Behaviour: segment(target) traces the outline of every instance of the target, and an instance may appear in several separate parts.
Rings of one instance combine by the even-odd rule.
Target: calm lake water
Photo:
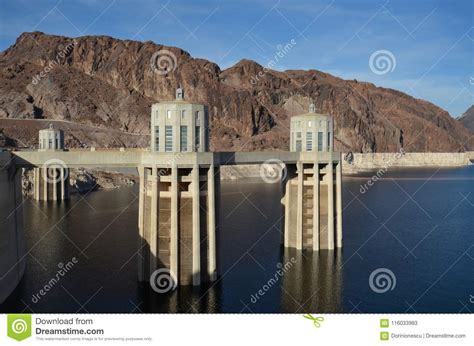
[[[71,200],[60,205],[27,201],[24,207],[27,246],[30,251],[25,276],[13,295],[0,308],[4,312],[261,312],[474,312],[474,166],[458,169],[392,170],[364,191],[360,187],[368,182],[366,176],[344,177],[343,186],[344,216],[344,249],[338,252],[324,252],[314,255],[310,252],[284,251],[281,245],[281,225],[280,186],[263,183],[260,179],[222,182],[221,221],[218,258],[221,274],[217,283],[197,288],[182,287],[166,295],[157,294],[136,281],[138,232],[137,227],[138,208],[137,187],[72,196]],[[79,262],[40,300],[32,299],[57,272],[59,263],[66,263],[75,256]],[[369,283],[371,274],[378,270],[391,270],[389,289],[382,293],[375,292]],[[282,277],[276,274],[281,265],[287,264],[288,269]],[[383,277],[374,290],[384,291]]]

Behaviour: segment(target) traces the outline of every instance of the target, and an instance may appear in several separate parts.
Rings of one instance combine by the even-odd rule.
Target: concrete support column
[[[145,272],[144,257],[145,259],[145,251],[146,243],[145,245],[144,224],[144,207],[146,192],[146,181],[145,170],[144,166],[138,166],[139,180],[139,205],[138,226],[139,232],[138,257],[138,279],[140,283],[147,280]]]
[[[207,196],[208,214],[207,224],[208,228],[207,232],[208,244],[208,273],[210,281],[215,281],[217,277],[216,268],[216,228],[215,197],[215,182],[214,175],[215,173],[214,164],[211,164],[208,171],[207,182]]]
[[[43,186],[43,200],[48,201],[48,180],[49,175],[47,170],[49,169],[47,168],[42,168],[40,169],[41,173]]]
[[[331,159],[327,166],[328,199],[328,225],[327,229],[328,249],[334,249],[334,188],[333,167],[333,163]]]
[[[70,194],[69,173],[69,168],[65,168],[64,171],[64,199],[68,199],[70,198]]]
[[[159,179],[156,165],[153,165],[152,170],[151,196],[150,224],[150,265],[150,275],[156,270],[158,269],[158,211],[158,201],[159,197],[158,186]]]
[[[40,192],[40,180],[41,182],[40,169],[38,168],[34,168],[34,185],[35,183],[34,190],[34,199],[39,201],[41,199]]]
[[[317,158],[314,163],[313,184],[313,251],[319,251],[320,247],[319,241],[320,231],[320,211],[319,202],[320,198],[319,179],[320,170],[319,169],[319,162]]]
[[[342,163],[340,159],[339,161],[336,170],[336,197],[337,219],[337,246],[338,248],[342,248],[342,215],[343,210],[342,203]]]
[[[33,181],[34,185],[34,189],[33,198],[36,200],[53,201],[69,199],[69,169],[60,167],[49,168],[45,167],[37,167],[33,169],[34,177]]]
[[[285,207],[284,235],[284,247],[289,247],[289,235],[290,229],[289,225],[290,221],[290,180],[287,176],[287,178],[285,182],[285,197],[284,195],[285,203],[284,201]]]
[[[52,181],[52,191],[53,197],[52,195],[52,200],[55,201],[57,200],[57,196],[58,178],[59,173],[57,168],[53,168],[52,170],[53,174]],[[61,170],[62,172],[62,169]]]
[[[200,205],[199,200],[200,196],[199,179],[200,179],[199,172],[199,165],[195,163],[192,170],[192,237],[192,269],[193,285],[199,285],[201,281],[200,278],[200,260],[201,262],[200,253]]]
[[[176,164],[177,163],[173,163],[171,169],[171,218],[170,241],[170,273],[172,277],[175,281],[176,285],[179,283],[178,268],[178,258],[179,254],[178,239],[178,219],[179,215],[178,204],[179,193],[178,188],[178,168]]]
[[[303,217],[303,187],[304,179],[303,164],[300,160],[297,163],[297,218],[296,241],[296,247],[299,251],[302,249]]]
[[[65,200],[66,198],[66,193],[65,189],[66,189],[65,179],[66,177],[65,170],[64,168],[60,168],[60,198],[61,200]]]
[[[215,202],[216,200],[215,210],[216,216],[215,214],[216,226],[215,236],[216,238],[216,243],[217,245],[219,243],[220,217],[221,196],[220,179],[220,166],[218,165],[216,166],[215,167],[214,177],[215,187]],[[220,258],[219,247],[216,246],[216,277],[218,277],[219,273],[220,267],[217,263],[217,259]]]

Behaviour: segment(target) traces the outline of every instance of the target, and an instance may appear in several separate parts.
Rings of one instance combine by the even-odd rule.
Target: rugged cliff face
[[[474,105],[473,105],[468,109],[466,111],[459,119],[460,122],[473,133],[474,133]]]
[[[119,40],[104,36],[88,36],[75,39],[35,32],[22,34],[12,46],[0,55],[0,117],[11,119],[39,119],[62,120],[69,145],[138,146],[146,145],[149,132],[150,107],[152,103],[174,98],[174,90],[180,85],[185,89],[186,99],[209,104],[211,149],[244,151],[288,149],[290,116],[306,112],[310,103],[314,103],[318,111],[330,113],[335,119],[336,148],[361,152],[399,151],[402,147],[407,151],[461,151],[474,146],[468,130],[449,116],[447,112],[426,101],[415,99],[398,91],[376,87],[370,83],[343,80],[322,72],[294,70],[280,72],[266,69],[253,61],[244,60],[224,71],[210,61],[192,58],[188,53],[178,48],[161,46],[152,42]],[[5,119],[1,125],[6,135],[26,146],[35,145],[36,137],[26,121],[20,131],[18,125],[13,129]],[[169,60],[155,60],[156,52],[168,52]],[[82,132],[68,133],[68,127],[71,123],[83,128]],[[138,134],[143,135],[140,141],[132,138]],[[167,70],[159,70],[166,65]]]

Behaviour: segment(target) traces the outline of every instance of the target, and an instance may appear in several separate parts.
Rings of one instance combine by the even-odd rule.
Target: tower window
[[[159,151],[159,126],[155,126],[155,151]]]
[[[171,117],[171,110],[167,110],[167,118],[170,119]]]
[[[306,151],[311,151],[312,149],[312,132],[307,132],[306,135]]]
[[[331,134],[329,131],[328,134],[327,143],[328,151],[331,146]]]
[[[186,113],[185,109],[184,111],[183,109],[181,112],[181,118],[184,119],[185,119]]]
[[[167,152],[171,152],[173,149],[173,133],[172,126],[165,126],[165,151]]]
[[[196,111],[195,114],[196,121],[199,121],[200,119],[200,112],[198,111]]]
[[[187,147],[187,136],[188,130],[187,132],[188,127],[186,126],[180,126],[180,150],[181,152],[185,152],[188,150]]]
[[[200,147],[201,141],[200,130],[200,126],[196,126],[195,129],[195,145],[197,151]]]
[[[322,132],[318,132],[318,151],[322,151],[323,143],[323,134]]]
[[[302,145],[302,144],[301,140],[296,140],[296,151],[299,152],[301,151]]]

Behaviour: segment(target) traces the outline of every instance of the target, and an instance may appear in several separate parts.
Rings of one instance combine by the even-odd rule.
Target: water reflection
[[[41,203],[26,201],[24,205],[26,243],[29,250],[25,276],[9,299],[0,306],[0,312],[184,312],[253,312],[257,313],[306,312],[406,312],[409,303],[418,312],[466,312],[474,283],[472,272],[474,214],[472,205],[474,167],[433,171],[411,171],[409,177],[417,179],[381,180],[363,195],[359,194],[360,180],[344,179],[344,251],[303,252],[281,248],[281,191],[278,184],[262,184],[260,179],[222,183],[218,260],[220,273],[218,282],[198,287],[181,287],[164,296],[137,282],[138,216],[137,187],[92,193],[87,196],[75,195],[66,203]],[[373,293],[368,284],[369,275],[380,267],[392,270],[398,279],[396,289],[383,294]],[[65,263],[75,256],[79,260],[72,270],[36,304],[31,300],[57,272],[59,263]],[[293,258],[296,263],[257,301],[252,303],[252,298],[277,272],[279,263],[285,263]],[[416,192],[416,205],[400,188],[412,195]],[[432,217],[427,217],[420,206]],[[380,226],[387,220],[386,228]]]
[[[309,251],[301,251],[294,249],[285,249],[283,253],[283,263],[290,261],[294,257],[296,260],[292,269],[285,273],[282,282],[281,291],[281,302],[282,310],[286,312],[338,312],[342,311],[342,303],[343,283],[341,263],[342,255],[342,250],[330,251],[320,251],[320,253]]]
[[[254,305],[248,300],[240,299],[249,311],[274,312],[274,306],[264,306],[269,301],[264,299],[266,294],[279,296],[279,307],[278,311],[291,313],[300,312],[342,312],[342,293],[343,284],[341,263],[342,251],[323,251],[314,254],[310,251],[303,251],[281,248],[281,263],[283,267],[287,265],[288,270],[281,269],[284,273],[273,288],[269,282],[277,274],[266,277],[259,281],[263,295],[252,301]],[[222,287],[227,281],[225,277],[219,277],[218,282],[202,285],[201,287],[181,286],[174,291],[163,294],[156,293],[146,284],[140,285],[138,292],[139,300],[143,302],[140,311],[157,313],[170,312],[188,313],[204,312],[208,313],[227,312],[240,312],[244,311],[238,303],[229,311],[224,310],[221,302],[225,299],[223,294],[226,290]],[[240,293],[234,290],[234,300],[239,301]],[[263,307],[259,306],[262,302]]]
[[[220,281],[213,284],[205,284],[198,287],[186,286],[180,286],[174,291],[163,294],[156,293],[146,284],[141,284],[138,291],[139,299],[143,302],[141,311],[145,312],[162,313],[170,312],[173,313],[194,313],[201,312],[214,313],[223,312],[220,305],[221,289]]]

